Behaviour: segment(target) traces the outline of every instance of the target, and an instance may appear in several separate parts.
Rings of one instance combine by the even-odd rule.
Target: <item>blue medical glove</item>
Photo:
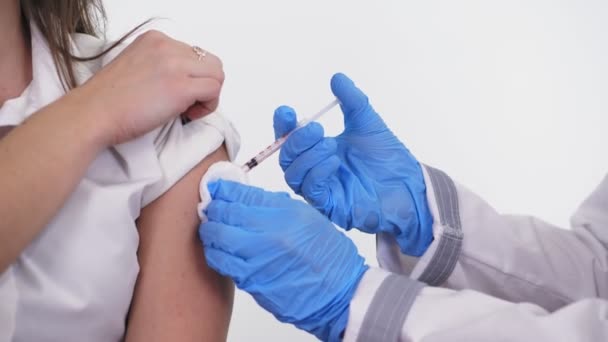
[[[209,186],[213,199],[206,211],[209,221],[200,226],[199,235],[204,244],[207,264],[221,274],[231,277],[239,288],[251,294],[258,304],[270,312],[281,322],[290,323],[313,334],[323,341],[339,341],[348,321],[349,304],[362,277],[368,268],[351,240],[335,228],[329,220],[304,202],[291,199],[288,194],[267,192],[261,189],[227,181],[219,181]]]
[[[356,228],[367,233],[392,233],[404,254],[419,256],[424,253],[432,241],[432,228],[433,220],[427,203],[425,182],[420,164],[403,144],[391,131],[369,103],[367,96],[344,74],[336,74],[331,81],[331,87],[334,94],[340,101],[344,117],[345,130],[335,138],[324,137],[323,127],[316,123],[312,123],[293,134],[283,146],[280,155],[280,164],[285,173],[285,179],[291,188],[338,225],[346,229]],[[275,136],[281,137],[295,128],[297,119],[293,109],[283,106],[276,110],[274,118]]]

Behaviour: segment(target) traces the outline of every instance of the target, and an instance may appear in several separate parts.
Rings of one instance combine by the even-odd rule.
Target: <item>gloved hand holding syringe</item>
[[[335,98],[331,103],[324,107],[317,113],[307,118],[302,119],[297,123],[296,127],[286,134],[279,138],[273,143],[246,163],[240,167],[230,162],[218,162],[211,166],[201,181],[200,186],[200,195],[201,201],[198,207],[198,212],[202,222],[207,222],[204,212],[206,208],[212,200],[211,195],[208,189],[208,183],[215,181],[219,179],[229,180],[245,184],[249,184],[247,173],[280,149],[290,136],[296,131],[306,126],[310,123],[317,120],[341,102]]]
[[[281,137],[242,166],[242,170],[245,172],[248,172],[258,165],[273,154],[280,149],[283,144],[287,141],[288,137],[296,131],[304,127],[310,123],[317,120],[322,116],[328,112],[341,102],[337,99],[335,99],[329,104],[323,108],[318,112],[314,115],[303,119],[298,122],[296,128],[287,134]]]

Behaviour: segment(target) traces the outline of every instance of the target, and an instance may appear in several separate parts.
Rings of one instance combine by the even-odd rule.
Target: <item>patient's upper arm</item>
[[[231,314],[234,290],[232,282],[216,273],[206,265],[202,247],[197,234],[199,220],[196,210],[199,199],[198,189],[201,177],[214,162],[227,159],[226,151],[223,147],[210,155],[162,196],[144,208],[138,221],[140,240],[138,255],[141,270],[137,282],[128,323],[127,341],[225,341]]]

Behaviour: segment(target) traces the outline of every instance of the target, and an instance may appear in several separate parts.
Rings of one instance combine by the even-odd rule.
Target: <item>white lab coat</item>
[[[239,145],[239,137],[228,121],[218,114],[213,114],[185,125],[178,119],[137,139],[102,151],[90,166],[82,180],[58,213],[8,270],[0,275],[0,341],[120,341],[124,336],[126,319],[139,269],[137,253],[139,238],[135,222],[142,208],[160,196],[208,155],[225,143],[231,159],[236,155]],[[6,102],[0,109],[0,134],[8,127],[19,125],[37,110],[65,94],[46,42],[37,28],[32,26],[32,51],[33,81],[21,97]],[[72,37],[74,54],[85,56],[95,55],[109,43],[87,35],[77,34]],[[88,63],[77,63],[76,70],[80,82],[84,82],[119,53],[118,49],[102,58]],[[40,170],[40,176],[44,178],[44,170]]]
[[[366,273],[351,304],[349,321],[344,341],[426,341],[608,341],[608,176],[581,206],[572,219],[572,230],[563,230],[533,217],[500,215],[482,199],[454,182],[442,172],[429,167],[424,168],[428,200],[434,219],[434,240],[428,251],[420,259],[404,256],[390,236],[378,236],[378,257],[382,269],[375,268]]]

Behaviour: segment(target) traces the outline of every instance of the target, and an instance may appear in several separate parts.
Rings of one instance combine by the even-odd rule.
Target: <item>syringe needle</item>
[[[307,125],[311,122],[315,121],[339,104],[339,99],[334,99],[333,101],[324,107],[317,113],[307,118],[305,118],[299,121],[295,129],[294,129],[282,137],[278,139],[242,166],[243,172],[248,172],[258,165],[263,161],[272,155],[281,148],[291,134],[303,127]]]

